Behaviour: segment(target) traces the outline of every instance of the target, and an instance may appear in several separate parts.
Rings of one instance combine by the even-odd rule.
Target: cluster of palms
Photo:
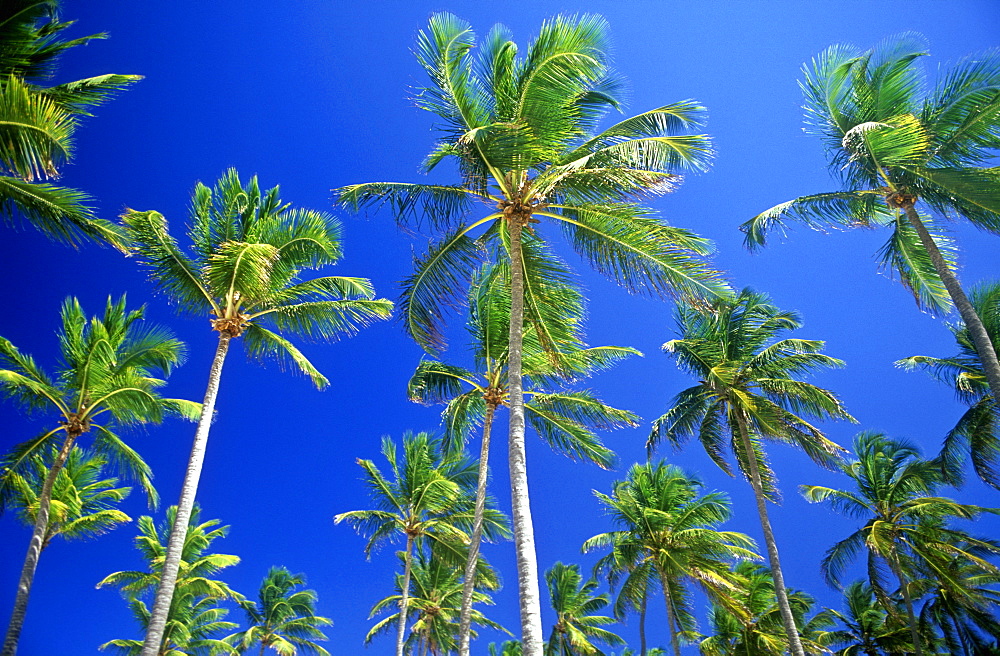
[[[405,284],[399,310],[406,330],[427,353],[409,383],[411,400],[445,406],[443,439],[420,432],[382,445],[392,476],[359,459],[376,508],[337,514],[368,538],[367,553],[398,537],[404,544],[394,591],[375,605],[368,640],[395,629],[397,654],[470,654],[474,626],[501,628],[472,606],[487,603],[500,581],[480,552],[480,543],[513,534],[521,618],[520,639],[498,647],[503,654],[595,654],[624,642],[606,626],[637,612],[644,655],[649,599],[662,595],[667,629],[660,638],[679,656],[682,643],[697,643],[704,654],[909,653],[986,653],[997,636],[997,544],[957,528],[954,521],[993,511],[935,496],[941,486],[960,481],[966,455],[984,480],[999,488],[997,414],[1000,403],[1000,288],[988,286],[967,298],[955,277],[953,251],[923,208],[1000,233],[1000,172],[988,166],[1000,148],[1000,61],[993,55],[963,61],[928,95],[914,66],[923,46],[908,36],[868,51],[834,46],[807,67],[804,88],[809,114],[847,188],[785,202],[743,224],[750,246],[790,218],[810,225],[887,226],[893,231],[882,255],[922,305],[940,312],[956,305],[963,322],[954,328],[961,353],[951,358],[915,356],[900,364],[926,368],[953,385],[971,407],[931,461],[904,443],[868,432],[858,436],[852,462],[812,421],[852,418],[832,392],[801,380],[815,370],[843,364],[822,352],[823,342],[785,336],[801,322],[754,290],[735,291],[704,261],[712,244],[657,217],[644,202],[677,186],[682,172],[705,170],[713,153],[708,136],[688,133],[701,126],[703,109],[692,100],[665,105],[599,129],[601,118],[620,106],[619,80],[607,62],[606,24],[597,16],[551,18],[522,56],[506,28],[496,27],[479,43],[467,22],[442,12],[419,35],[416,54],[432,83],[415,94],[416,103],[442,118],[441,136],[424,167],[455,160],[463,180],[455,185],[372,182],[338,188],[333,201],[342,209],[389,208],[401,223],[435,230],[435,240]],[[213,188],[198,183],[192,198],[188,248],[180,247],[160,212],[127,210],[118,225],[90,217],[79,194],[36,181],[56,174],[78,114],[135,78],[108,75],[48,89],[32,84],[55,55],[80,41],[59,41],[54,1],[24,6],[17,20],[0,21],[5,45],[0,110],[24,114],[2,121],[4,215],[31,219],[56,237],[99,236],[135,255],[164,294],[182,310],[208,318],[219,339],[202,403],[164,398],[158,391],[184,354],[182,344],[160,329],[139,329],[140,312],[110,300],[104,316],[89,319],[74,299],[62,309],[62,369],[51,377],[11,343],[0,339],[0,386],[25,410],[55,409],[59,422],[5,455],[0,490],[4,507],[15,508],[34,527],[3,652],[14,655],[39,554],[53,537],[97,534],[129,519],[113,508],[126,492],[100,472],[112,461],[156,499],[145,463],[119,435],[120,429],[177,414],[198,422],[180,498],[161,526],[143,516],[138,543],[149,570],[116,572],[100,584],[120,586],[145,633],[144,640],[118,639],[103,645],[130,654],[235,653],[255,645],[284,654],[323,651],[314,594],[283,567],[268,572],[257,606],[212,577],[238,558],[204,552],[226,530],[197,520],[195,500],[224,363],[232,340],[242,338],[250,356],[276,359],[323,387],[327,379],[285,335],[333,341],[391,313],[363,278],[303,275],[340,259],[339,226],[329,215],[284,204],[277,187],[267,190],[229,170]],[[680,392],[649,433],[650,456],[664,439],[676,448],[695,436],[720,469],[743,474],[754,491],[769,567],[762,567],[749,536],[719,529],[732,512],[721,493],[701,494],[699,478],[662,463],[635,464],[609,494],[597,493],[616,527],[585,542],[583,550],[607,550],[595,569],[616,595],[614,603],[573,565],[555,564],[545,575],[556,619],[546,642],[524,451],[527,426],[559,452],[610,469],[615,454],[601,443],[599,431],[638,424],[639,418],[579,388],[580,381],[636,352],[630,348],[585,344],[583,299],[571,272],[546,238],[553,227],[563,231],[574,251],[628,290],[677,299],[678,336],[663,347],[699,383]],[[812,612],[812,598],[787,586],[766,506],[781,495],[764,443],[786,443],[857,483],[857,491],[808,486],[803,493],[867,523],[831,549],[822,565],[835,586],[853,557],[868,552],[867,582],[847,586],[845,610]],[[509,415],[510,528],[487,494],[493,423],[502,406]],[[473,366],[444,362],[446,320],[466,306]],[[233,634],[222,601],[245,607],[249,628]],[[707,633],[699,633],[693,594],[705,594],[711,605]],[[463,448],[478,432],[482,436],[478,463]],[[76,441],[92,435],[91,451],[80,451]]]

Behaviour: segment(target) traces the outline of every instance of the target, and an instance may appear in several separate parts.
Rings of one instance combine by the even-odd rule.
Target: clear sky
[[[921,374],[899,371],[891,363],[914,354],[949,355],[954,347],[943,321],[920,312],[901,285],[876,271],[875,254],[888,235],[874,232],[814,233],[802,227],[754,256],[743,250],[737,224],[771,206],[799,195],[835,189],[818,139],[804,134],[798,78],[801,64],[834,42],[867,46],[901,31],[920,31],[930,42],[929,72],[968,53],[998,46],[1000,14],[996,0],[582,1],[538,1],[236,2],[131,3],[66,1],[63,14],[78,36],[106,30],[111,38],[73,50],[64,58],[56,82],[109,72],[141,74],[146,79],[96,112],[77,132],[75,159],[62,181],[92,193],[104,218],[115,218],[125,207],[160,210],[179,232],[195,180],[211,184],[229,166],[282,189],[284,200],[306,208],[330,209],[330,188],[365,181],[419,181],[418,165],[433,143],[432,118],[407,98],[425,79],[411,52],[416,34],[433,11],[448,10],[470,21],[481,36],[497,21],[506,24],[524,46],[546,16],[593,11],[610,22],[615,65],[630,81],[630,114],[691,97],[705,104],[718,155],[711,172],[691,178],[655,206],[668,221],[716,241],[715,261],[736,287],[753,286],[805,318],[799,337],[827,340],[827,352],[848,364],[811,380],[838,393],[860,425],[829,424],[829,436],[847,447],[862,428],[911,439],[931,454],[962,411],[947,388]],[[237,346],[227,363],[199,496],[203,518],[217,518],[233,528],[214,548],[243,558],[221,578],[250,597],[272,564],[303,572],[319,595],[319,612],[332,618],[330,652],[361,655],[371,604],[392,592],[393,547],[365,562],[362,537],[331,519],[338,512],[370,507],[356,458],[380,460],[380,437],[437,428],[438,410],[408,403],[404,386],[422,354],[395,322],[385,322],[339,344],[302,347],[333,384],[317,393],[306,379],[246,361]],[[689,381],[659,347],[674,335],[670,303],[630,296],[567,253],[588,292],[590,344],[632,345],[646,354],[590,381],[608,402],[640,414],[642,426],[605,435],[622,462],[612,473],[571,462],[529,436],[529,473],[541,571],[558,560],[592,566],[595,557],[579,554],[582,541],[611,527],[590,491],[607,491],[629,464],[642,459],[649,425]],[[149,320],[169,325],[189,346],[189,360],[170,380],[169,395],[200,400],[216,338],[205,319],[176,316],[132,262],[108,249],[55,246],[30,229],[4,227],[0,247],[0,335],[52,366],[59,303],[75,294],[93,314],[109,294],[127,293],[132,304],[147,303]],[[143,566],[133,546],[134,523],[92,543],[55,543],[42,554],[19,652],[20,656],[86,655],[111,638],[138,637],[138,629],[119,593],[93,585],[110,572]],[[798,484],[846,485],[844,478],[817,468],[802,454],[776,445],[769,451],[786,499],[771,511],[789,585],[838,607],[838,595],[824,585],[817,565],[825,549],[852,530],[852,523],[800,499]],[[346,257],[334,272],[372,278],[380,295],[393,298],[427,239],[398,233],[390,216],[343,217]],[[176,499],[194,425],[173,421],[129,438],[152,466],[165,506]],[[658,453],[731,495],[737,517],[726,527],[762,539],[747,484],[726,477],[692,443],[684,453]],[[998,277],[997,238],[954,224],[964,284]],[[9,515],[0,518],[0,617],[7,618],[29,532]],[[489,546],[484,553],[501,570],[505,585],[487,615],[518,633],[512,543]],[[3,450],[36,434],[42,424],[25,422],[10,404],[0,404]],[[953,495],[967,502],[1000,507],[999,493],[974,482]],[[495,451],[493,494],[508,506],[503,449]],[[665,619],[650,615],[650,643],[668,645]],[[134,517],[148,512],[137,493],[124,506]],[[982,521],[975,531],[1000,539],[1000,523]],[[393,639],[385,635],[369,652],[388,653]],[[637,647],[634,621],[621,632]],[[501,636],[486,634],[473,652]],[[454,341],[454,357],[465,357],[461,342]]]

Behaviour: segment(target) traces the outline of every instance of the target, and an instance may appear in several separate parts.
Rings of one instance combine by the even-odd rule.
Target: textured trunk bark
[[[543,644],[539,585],[533,527],[530,510],[525,445],[525,424],[522,381],[523,274],[523,264],[520,251],[522,227],[520,220],[516,218],[509,223],[511,258],[511,306],[509,330],[508,390],[510,411],[509,456],[513,524],[518,577],[523,656],[541,656]]]
[[[48,527],[48,520],[54,483],[68,456],[78,435],[68,434],[44,480],[39,496],[39,507],[18,584],[16,596],[3,646],[3,656],[14,656],[25,617],[34,576]]]
[[[903,206],[907,219],[917,232],[922,244],[929,255],[936,270],[969,332],[972,341],[981,363],[993,396],[1000,405],[1000,363],[990,338],[980,318],[964,292],[957,278],[942,256],[933,239],[921,220],[912,203]]]
[[[805,656],[791,610],[780,565],[778,550],[769,520],[759,470],[747,429],[745,418],[737,413],[737,420],[742,445],[746,455],[754,495],[768,554],[778,604],[786,634],[789,640],[789,651],[794,656]]]
[[[640,656],[646,656],[647,650],[647,644],[645,627],[646,619],[646,612],[648,595],[647,584],[644,583],[644,587],[643,596],[640,602],[639,615],[639,628],[640,650]]]
[[[492,425],[496,406],[488,402],[484,422],[478,473],[477,488],[474,521],[468,557],[465,565],[459,627],[459,656],[470,656],[470,643],[472,600],[475,583],[475,574],[482,534],[483,515],[484,515],[488,474],[488,460]]]
[[[681,656],[680,647],[678,637],[678,624],[674,610],[669,582],[662,572],[658,572],[665,600],[671,644],[674,652],[675,656]]]
[[[413,536],[407,535],[406,549],[404,555],[404,577],[401,592],[399,619],[397,629],[396,656],[403,656],[406,630],[406,624],[409,596],[408,594],[411,575],[411,563],[412,551],[414,540]]]
[[[188,525],[193,508],[200,478],[224,362],[232,337],[227,333],[221,331],[216,352],[211,367],[202,409],[195,435],[182,488],[175,520],[171,529],[163,566],[141,654],[145,656],[158,656],[175,587]]]

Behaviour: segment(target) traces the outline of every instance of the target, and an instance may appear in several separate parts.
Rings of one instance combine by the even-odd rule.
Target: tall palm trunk
[[[646,621],[646,616],[648,593],[648,581],[644,581],[643,586],[643,594],[640,602],[639,615],[639,622],[640,656],[646,656],[647,650],[647,644],[645,627]]]
[[[941,254],[936,244],[915,210],[913,201],[907,201],[899,205],[903,208],[909,222],[917,232],[921,242],[931,259],[933,266],[944,284],[968,331],[994,398],[1000,406],[1000,362],[989,335],[975,309],[964,292],[957,278]]]
[[[487,479],[488,479],[488,460],[492,425],[496,407],[495,403],[488,401],[483,429],[478,475],[474,520],[467,561],[465,566],[459,627],[459,656],[470,656],[470,641],[472,600],[475,584],[475,575],[482,534],[483,517],[485,508]]]
[[[39,506],[37,511],[32,534],[18,583],[17,592],[8,628],[3,645],[3,656],[14,656],[24,621],[34,576],[41,552],[44,547],[45,535],[47,531],[52,492],[57,475],[62,468],[80,431],[67,431],[67,436],[45,478],[38,499]]]
[[[409,597],[409,588],[412,568],[411,564],[412,560],[412,553],[414,541],[414,537],[408,534],[404,556],[404,576],[402,584],[399,617],[397,629],[396,656],[403,656],[406,630],[406,625]]]
[[[670,585],[668,579],[662,572],[658,572],[665,600],[668,623],[668,627],[671,643],[675,656],[681,656],[680,647],[678,637],[678,622],[674,608]]]
[[[521,254],[521,238],[523,223],[527,218],[515,214],[509,223],[511,268],[511,305],[509,331],[508,389],[510,410],[509,457],[513,527],[518,577],[523,656],[541,656],[543,645],[539,585],[533,527],[530,511],[525,446],[525,423],[522,382],[523,274],[523,264]]]
[[[762,529],[764,536],[778,604],[784,628],[789,641],[789,652],[795,656],[805,656],[804,652],[790,607],[779,559],[779,554],[766,509],[766,502],[757,461],[749,436],[745,418],[737,411],[736,420],[743,448],[750,472],[750,477]]]
[[[909,630],[913,643],[915,656],[923,656],[923,652],[918,630],[916,617],[914,611],[912,599],[909,592],[907,580],[905,579],[895,546],[894,545],[889,559],[891,568],[898,578],[907,614]]]
[[[159,653],[176,583],[188,526],[195,501],[220,382],[222,369],[232,336],[227,331],[220,331],[217,349],[211,367],[201,413],[193,442],[174,522],[170,533],[161,573],[142,651],[140,656],[155,656]]]

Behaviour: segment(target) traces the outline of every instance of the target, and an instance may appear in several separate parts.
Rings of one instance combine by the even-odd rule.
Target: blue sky
[[[875,253],[888,235],[874,232],[816,233],[799,228],[754,256],[743,250],[737,224],[780,201],[833,188],[819,140],[804,133],[797,80],[801,64],[834,42],[867,46],[901,31],[920,31],[930,42],[929,72],[972,52],[997,46],[1000,17],[992,0],[661,2],[402,2],[260,2],[86,3],[75,0],[63,8],[77,35],[107,30],[111,37],[77,49],[64,58],[56,82],[109,72],[141,74],[145,79],[96,112],[77,132],[76,155],[62,180],[95,196],[101,217],[114,218],[125,208],[161,210],[179,233],[195,180],[210,184],[229,166],[282,189],[283,199],[305,208],[330,209],[330,189],[359,181],[419,181],[417,167],[433,143],[432,119],[408,98],[425,80],[410,50],[431,12],[448,10],[470,21],[480,35],[500,21],[525,45],[543,19],[558,13],[594,12],[609,20],[616,68],[630,81],[629,114],[691,97],[706,105],[718,155],[711,172],[693,177],[655,206],[666,220],[716,241],[715,263],[736,287],[753,286],[804,317],[799,337],[827,340],[827,352],[848,364],[811,380],[838,393],[860,425],[829,424],[829,436],[846,447],[862,428],[908,438],[932,453],[962,411],[947,389],[919,373],[900,372],[891,363],[912,354],[950,355],[952,338],[940,319],[921,313],[901,285],[876,271]],[[369,507],[356,458],[380,460],[380,437],[437,427],[437,410],[408,403],[404,387],[421,354],[396,322],[385,322],[336,345],[309,344],[303,348],[333,384],[319,393],[303,378],[246,361],[237,346],[227,363],[199,496],[203,518],[218,518],[233,529],[215,548],[243,559],[222,578],[249,596],[272,564],[306,574],[331,627],[331,652],[361,655],[371,604],[390,593],[396,560],[390,546],[365,562],[362,537],[331,519],[338,512]],[[689,381],[659,349],[673,335],[672,306],[664,301],[630,296],[567,252],[588,293],[590,344],[631,345],[646,354],[590,381],[608,402],[640,414],[642,427],[604,436],[621,457],[618,472],[570,462],[529,437],[529,473],[541,570],[558,560],[591,566],[595,558],[578,553],[583,540],[611,528],[591,491],[607,491],[630,463],[642,459],[650,423]],[[87,246],[77,251],[51,243],[30,229],[5,228],[0,247],[1,334],[46,364],[53,364],[58,306],[67,295],[77,295],[92,314],[109,294],[127,293],[132,304],[146,303],[148,320],[169,325],[189,346],[189,361],[170,378],[169,395],[200,400],[216,338],[204,318],[178,317],[134,264],[109,249]],[[42,554],[19,655],[92,654],[103,641],[139,633],[120,595],[93,585],[112,571],[140,567],[132,524],[92,543],[55,543]],[[850,531],[853,524],[803,500],[795,490],[799,484],[845,484],[789,448],[773,447],[770,454],[786,499],[771,510],[789,584],[836,606],[838,596],[824,585],[817,564],[825,549]],[[346,256],[335,273],[370,277],[381,295],[393,298],[427,238],[401,234],[387,214],[343,216]],[[174,421],[130,437],[153,468],[164,505],[176,498],[194,426]],[[731,496],[737,517],[726,527],[762,539],[746,482],[725,476],[693,444],[683,453],[658,452]],[[953,223],[966,285],[997,276],[997,238]],[[7,617],[29,532],[9,515],[0,518],[0,616]],[[517,633],[516,581],[511,543],[485,550],[506,582],[487,614]],[[3,449],[38,433],[6,402],[0,406]],[[971,503],[998,506],[998,493],[973,482],[954,496]],[[496,450],[493,493],[507,506],[505,454]],[[650,641],[667,645],[665,621],[651,616]],[[124,507],[133,517],[148,512],[137,494]],[[1000,538],[1000,523],[981,521],[976,531]],[[385,654],[392,646],[387,635],[368,650]],[[622,633],[636,645],[634,621]],[[462,343],[453,341],[454,356],[463,358]],[[483,654],[490,634],[473,648]]]

